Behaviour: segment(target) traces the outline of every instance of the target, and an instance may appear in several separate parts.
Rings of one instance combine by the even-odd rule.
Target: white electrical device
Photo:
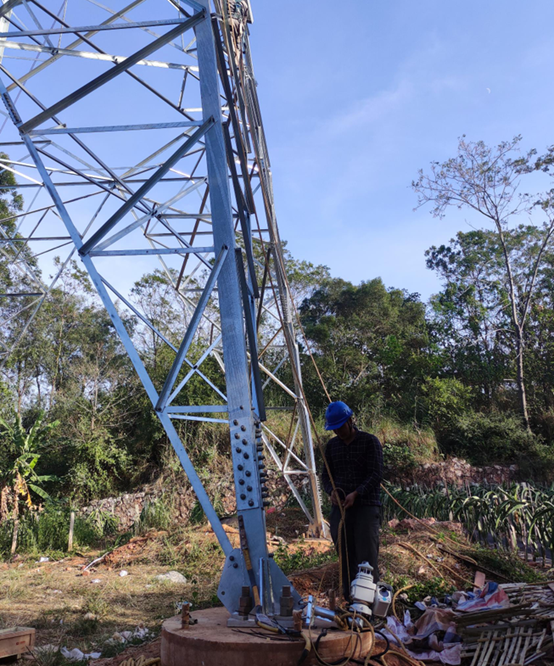
[[[358,573],[351,585],[350,595],[352,602],[350,606],[350,610],[369,616],[386,617],[392,600],[392,593],[389,586],[375,583],[372,576],[373,567],[367,562],[363,562],[358,567]]]

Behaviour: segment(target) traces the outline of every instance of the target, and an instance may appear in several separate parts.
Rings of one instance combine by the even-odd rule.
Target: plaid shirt
[[[356,437],[350,444],[346,444],[337,436],[333,437],[327,444],[325,456],[336,487],[342,489],[346,495],[354,491],[359,493],[355,504],[380,506],[380,485],[383,474],[383,456],[381,442],[373,435],[357,429]],[[325,491],[330,495],[333,489],[326,466],[324,465],[322,476],[322,481]]]

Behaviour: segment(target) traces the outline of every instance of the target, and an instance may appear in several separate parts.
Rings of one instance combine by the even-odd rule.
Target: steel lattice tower
[[[26,210],[13,216],[17,232],[0,238],[0,248],[29,289],[12,295],[15,304],[2,326],[7,331],[15,314],[31,322],[66,264],[78,252],[227,557],[218,593],[229,611],[235,610],[246,573],[241,550],[234,551],[175,428],[174,419],[229,423],[238,514],[244,523],[257,583],[269,599],[287,580],[268,556],[265,537],[263,445],[307,514],[313,535],[324,534],[308,409],[304,398],[294,310],[275,216],[270,165],[257,95],[248,37],[251,9],[247,0],[149,0],[133,0],[127,4],[111,0],[61,0],[4,0],[0,13],[0,91],[5,108],[0,148],[11,153],[0,165],[16,174],[19,188],[31,202]],[[180,297],[187,324],[174,345],[127,294],[129,280],[149,270],[156,260]],[[122,314],[131,315],[173,351],[174,362],[162,386],[154,386]],[[293,407],[289,439],[282,441],[265,424],[264,389],[268,382],[278,385]],[[44,284],[28,256],[63,252],[67,253],[50,284]],[[201,378],[213,390],[213,405],[187,405],[186,386],[192,377]],[[201,364],[214,357],[224,374],[224,390],[205,375]],[[309,511],[293,481],[295,475],[308,479],[313,507]],[[282,367],[289,367],[290,386],[277,375]],[[6,357],[20,339],[13,339],[0,351]]]

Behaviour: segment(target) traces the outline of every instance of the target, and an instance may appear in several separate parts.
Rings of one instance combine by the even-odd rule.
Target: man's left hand
[[[343,507],[344,509],[348,509],[352,507],[357,499],[358,493],[357,491],[353,491],[353,492],[347,495],[343,503]]]

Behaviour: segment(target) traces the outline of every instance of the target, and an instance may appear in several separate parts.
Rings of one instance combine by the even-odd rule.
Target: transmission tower
[[[16,227],[10,234],[1,226],[0,250],[28,288],[11,294],[14,303],[1,327],[8,332],[13,321],[20,321],[18,335],[7,335],[2,352],[8,358],[71,258],[79,254],[227,557],[218,595],[229,611],[235,611],[248,570],[241,550],[232,547],[176,429],[175,420],[204,421],[228,424],[239,520],[243,523],[256,582],[268,599],[287,581],[266,551],[264,448],[307,515],[312,535],[324,534],[309,415],[303,390],[294,306],[288,282],[273,200],[271,169],[256,90],[248,33],[252,15],[248,0],[133,0],[124,7],[112,0],[62,0],[54,7],[52,1],[4,0],[0,13],[0,92],[5,108],[0,150],[11,153],[0,165],[16,175],[18,189],[29,203],[26,209],[9,217]],[[157,262],[174,288],[186,313],[186,324],[176,345],[128,294],[131,285],[153,266]],[[150,378],[133,335],[124,322],[130,316],[166,344],[174,354],[173,364],[161,386]],[[285,411],[290,417],[289,437],[278,437],[266,421],[264,390],[280,390]],[[187,384],[194,378],[204,381],[214,394],[212,404],[198,405],[187,402]],[[47,285],[38,269],[50,255],[66,253]],[[208,357],[217,361],[225,381],[216,383],[202,369]],[[306,503],[297,479],[306,479],[310,502]],[[42,255],[41,264],[29,258]]]

